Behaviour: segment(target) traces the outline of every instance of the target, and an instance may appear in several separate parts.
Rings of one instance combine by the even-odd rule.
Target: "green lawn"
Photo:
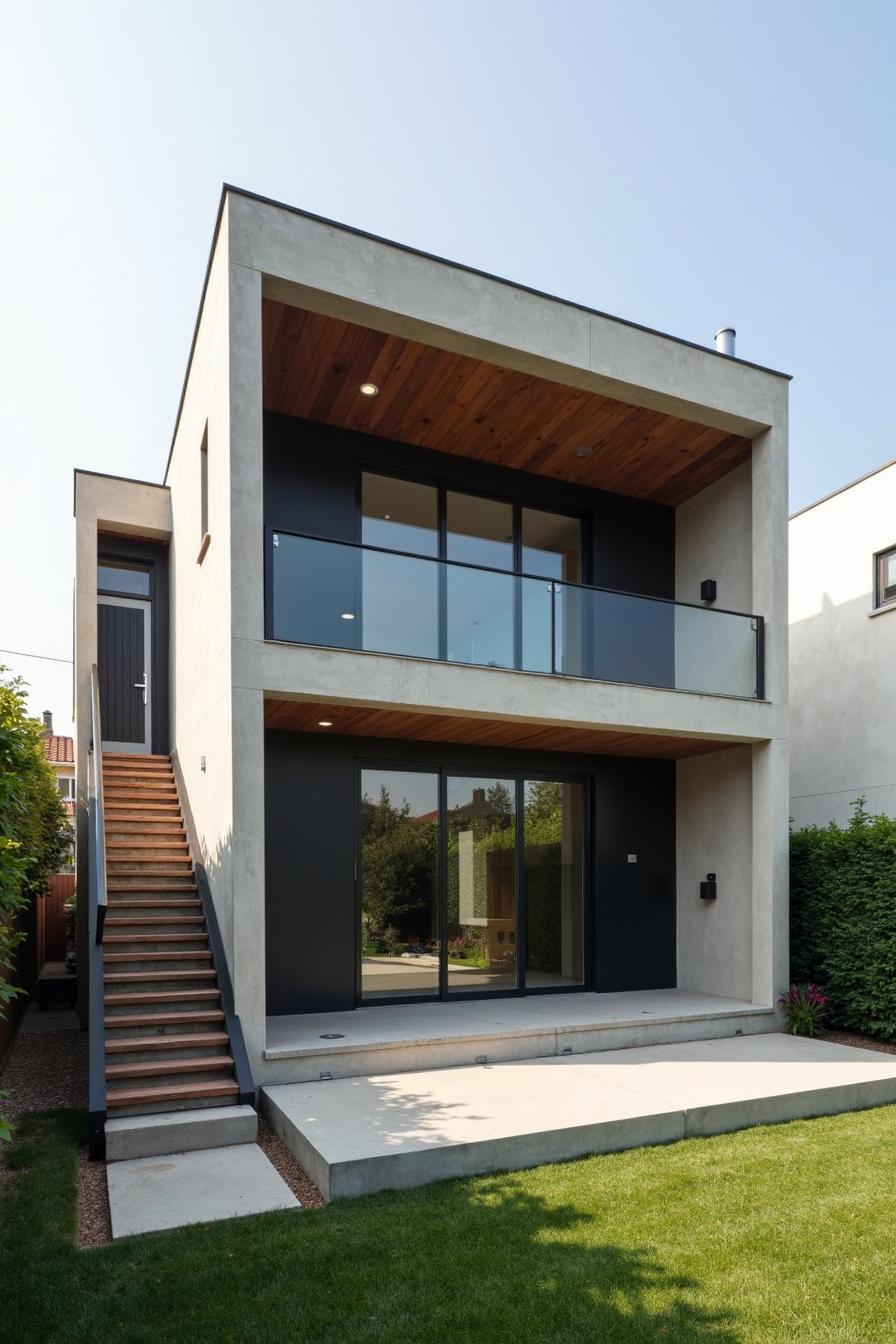
[[[875,1344],[896,1339],[896,1107],[546,1167],[337,1204],[314,1212],[270,1215],[134,1240],[87,1253],[75,1251],[75,1146],[82,1120],[69,1112],[34,1118],[22,1125],[12,1157],[19,1173],[0,1205],[0,1337],[21,1344],[213,1341],[302,1341],[306,1344],[527,1344],[680,1341],[684,1344]]]

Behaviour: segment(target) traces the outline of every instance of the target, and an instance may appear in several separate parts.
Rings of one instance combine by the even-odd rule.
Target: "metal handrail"
[[[105,919],[108,901],[106,885],[106,872],[101,718],[97,666],[93,665],[91,671],[91,738],[89,746],[88,803],[89,810],[91,851],[91,875],[93,879],[95,900],[91,900],[91,912],[95,916],[91,936],[95,943],[102,944]]]
[[[107,1103],[105,1068],[104,977],[102,945],[107,902],[101,718],[97,666],[91,668],[90,693],[90,718],[91,734],[88,752],[88,969],[88,1139],[91,1158],[104,1157]]]

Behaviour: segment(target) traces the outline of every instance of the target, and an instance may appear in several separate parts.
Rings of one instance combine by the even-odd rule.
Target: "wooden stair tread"
[[[106,1054],[121,1054],[139,1050],[163,1050],[187,1048],[202,1048],[229,1044],[227,1031],[161,1035],[144,1037],[138,1036],[105,1042]]]
[[[162,968],[154,971],[104,973],[104,984],[135,984],[151,982],[162,980],[183,980],[216,978],[216,971],[212,968],[202,968],[191,970]]]
[[[112,915],[107,915],[106,922],[106,927],[126,927],[143,926],[147,924],[170,925],[203,924],[203,918],[201,914],[195,915],[167,915],[151,914],[144,918]]]
[[[136,1089],[115,1089],[107,1090],[107,1107],[129,1106],[159,1102],[199,1099],[236,1094],[239,1089],[236,1081],[228,1081],[174,1085]]]
[[[147,909],[151,910],[164,908],[191,909],[201,909],[201,903],[198,898],[181,899],[177,898],[161,899],[150,899],[128,900],[116,897],[114,901],[108,902],[108,909]]]
[[[150,960],[172,962],[187,960],[211,960],[212,954],[209,949],[188,951],[130,952],[125,953],[117,952],[104,954],[104,963],[120,963],[137,962]]]
[[[116,1005],[123,1006],[133,1006],[143,1003],[190,1003],[217,1000],[221,997],[218,988],[199,990],[145,991],[134,993],[104,994],[104,1005],[108,1008]]]
[[[149,895],[161,892],[180,892],[195,891],[197,887],[195,882],[186,882],[178,884],[170,883],[163,883],[147,887],[147,886],[133,883],[123,884],[118,882],[112,883],[107,882],[107,893],[119,892],[126,893],[145,892]]]
[[[180,1060],[148,1061],[125,1064],[112,1064],[106,1066],[106,1079],[114,1081],[118,1079],[145,1077],[194,1072],[231,1071],[233,1067],[233,1059],[227,1055],[199,1057]]]
[[[148,856],[160,850],[166,852],[188,852],[186,839],[180,842],[174,841],[159,836],[151,839],[121,839],[107,840],[106,845],[107,852],[113,850],[147,851]]]
[[[141,934],[131,933],[104,935],[104,943],[158,943],[207,941],[207,933],[200,931],[195,933],[159,933]]]
[[[103,1017],[106,1030],[138,1027],[185,1025],[190,1023],[222,1021],[226,1018],[222,1009],[210,1009],[208,1010],[190,1010],[185,1012],[146,1014],[127,1014]],[[142,1048],[134,1045],[128,1048]],[[129,1041],[141,1038],[128,1038]]]

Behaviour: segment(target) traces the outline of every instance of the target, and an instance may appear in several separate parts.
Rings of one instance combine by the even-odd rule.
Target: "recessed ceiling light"
[[[344,620],[355,620],[355,615],[351,612],[343,612],[340,617]]]
[[[318,726],[325,727],[329,727],[333,726],[333,721],[329,720],[318,720]]]
[[[581,459],[587,459],[592,455],[593,449],[589,446],[585,445],[581,445],[575,449],[575,456]]]
[[[386,512],[383,516],[385,520],[391,520],[391,514],[387,513]]]
[[[371,382],[364,382],[359,386],[359,390],[362,395],[369,397],[373,397],[377,395],[379,391],[379,387],[375,384]]]

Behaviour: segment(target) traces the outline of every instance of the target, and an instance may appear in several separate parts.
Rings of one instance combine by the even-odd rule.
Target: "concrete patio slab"
[[[422,1184],[452,1177],[516,1168],[774,1122],[864,1108],[896,1101],[896,1056],[774,1033],[486,1065],[262,1088],[263,1112],[328,1199]]]
[[[298,1200],[257,1145],[244,1143],[231,1146],[110,1163],[107,1170],[112,1239],[277,1210],[300,1208]]]
[[[772,1008],[733,999],[674,989],[600,994],[589,992],[470,1001],[368,1006],[349,1011],[268,1018],[265,1057],[266,1079],[272,1083],[317,1081],[324,1072],[337,1078],[472,1064],[484,1057],[491,1062],[610,1050],[701,1038],[775,1030],[779,1023]]]

